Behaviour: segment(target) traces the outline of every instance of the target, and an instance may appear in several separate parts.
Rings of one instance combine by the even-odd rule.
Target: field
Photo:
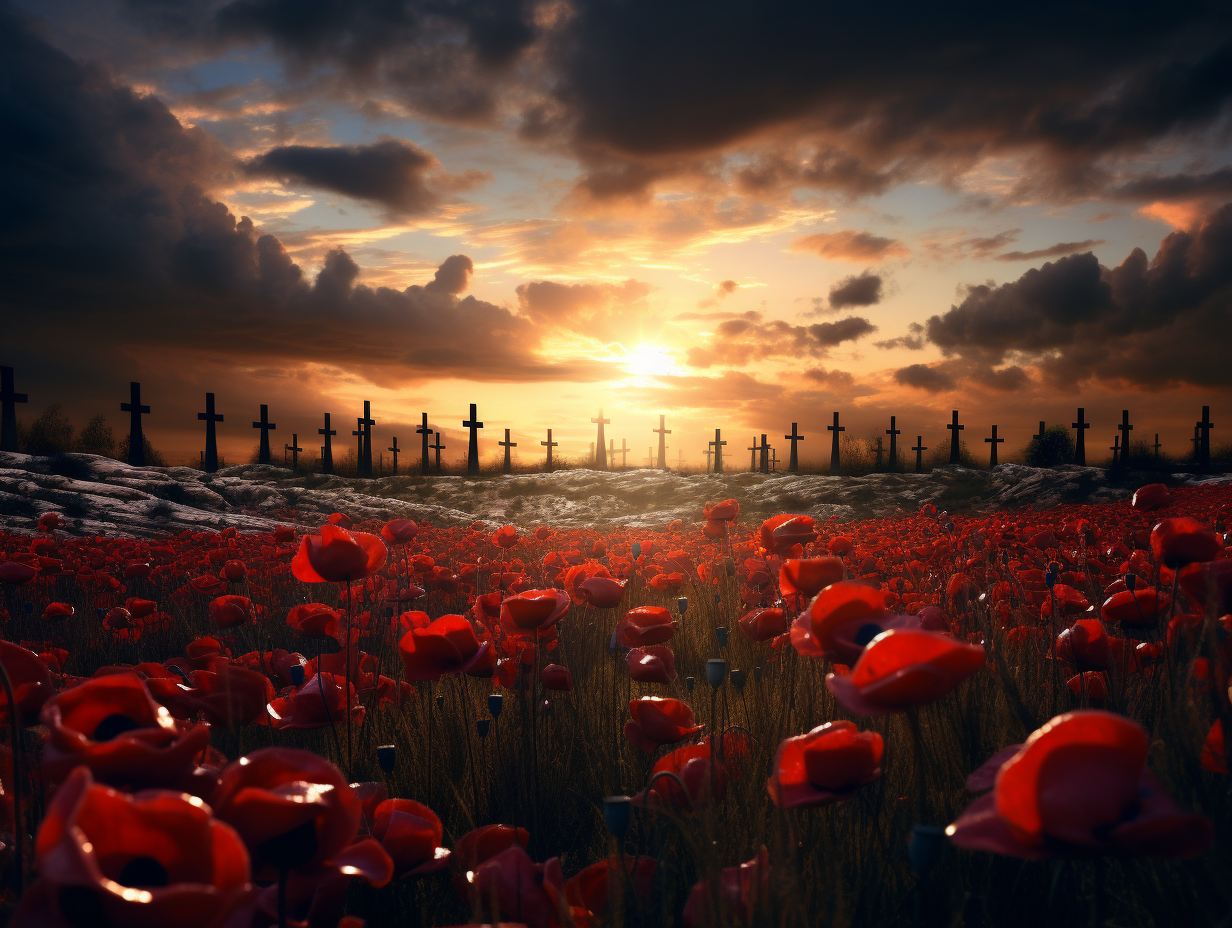
[[[1223,925],[1232,911],[1232,813],[1226,743],[1232,571],[1223,547],[1232,489],[1210,486],[1147,491],[1128,501],[947,514],[928,501],[912,512],[851,521],[749,512],[719,500],[661,527],[506,526],[355,521],[340,511],[328,523],[265,531],[187,531],[164,539],[70,535],[55,516],[0,536],[5,639],[0,655],[18,704],[3,773],[6,898],[18,925],[355,925],[446,925],[501,921],[540,925]]]

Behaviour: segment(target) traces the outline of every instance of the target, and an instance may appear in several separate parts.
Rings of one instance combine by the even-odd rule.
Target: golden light
[[[657,345],[643,343],[636,346],[629,351],[623,362],[624,367],[629,373],[639,375],[660,375],[676,373],[677,363],[673,353]]]

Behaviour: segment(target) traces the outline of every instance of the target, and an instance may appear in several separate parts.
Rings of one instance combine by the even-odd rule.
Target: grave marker
[[[252,423],[253,429],[261,429],[258,464],[271,464],[271,454],[269,440],[269,432],[276,429],[276,425],[268,421],[268,405],[260,404],[260,420]]]
[[[215,413],[215,395],[211,392],[206,392],[206,411],[198,414],[198,419],[206,422],[206,445],[203,460],[203,467],[206,473],[215,473],[218,468],[218,460],[216,436],[216,423],[224,421],[223,415]]]
[[[145,466],[144,446],[145,442],[142,427],[141,415],[150,413],[150,407],[141,403],[139,382],[130,382],[130,403],[121,403],[121,411],[126,411],[131,413],[128,463],[133,466]]]

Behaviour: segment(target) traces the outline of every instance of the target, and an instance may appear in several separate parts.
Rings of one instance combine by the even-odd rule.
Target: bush
[[[151,444],[147,436],[143,434],[143,443],[146,466],[152,466],[163,467],[167,466],[165,458]],[[116,456],[119,460],[128,461],[131,436],[127,435],[120,442]]]
[[[1024,453],[1025,464],[1034,467],[1052,467],[1074,463],[1075,457],[1075,444],[1070,429],[1062,425],[1058,425],[1047,428],[1041,435],[1033,436]]]
[[[56,404],[47,408],[45,412],[34,421],[25,432],[21,446],[27,454],[42,456],[70,453],[74,450],[73,441],[74,427],[63,414],[60,405]]]
[[[81,432],[78,438],[77,449],[80,453],[98,455],[108,457],[115,457],[116,449],[116,442],[113,431],[107,421],[106,417],[100,414],[93,417]]]

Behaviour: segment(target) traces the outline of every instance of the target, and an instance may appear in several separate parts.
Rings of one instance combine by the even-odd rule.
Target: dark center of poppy
[[[256,858],[278,869],[294,869],[304,866],[316,856],[318,846],[315,820],[310,820],[263,843],[256,848]]]
[[[74,928],[106,928],[110,924],[102,910],[98,896],[94,890],[85,886],[65,886],[60,889],[57,897],[60,913],[66,922]]]
[[[129,861],[121,871],[116,882],[126,886],[140,888],[147,888],[166,887],[170,882],[168,872],[159,861],[151,857],[138,857]]]
[[[93,734],[92,741],[109,741],[126,732],[146,727],[131,717],[121,713],[113,713],[100,721]]]
[[[862,646],[865,646],[882,631],[880,626],[874,623],[867,623],[861,626],[854,637],[854,642]]]

